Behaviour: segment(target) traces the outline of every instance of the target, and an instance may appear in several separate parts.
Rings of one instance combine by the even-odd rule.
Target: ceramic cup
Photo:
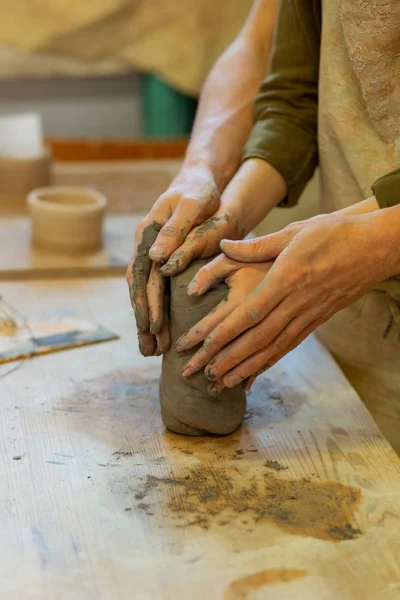
[[[71,254],[78,254],[98,251],[102,246],[102,232],[103,220],[107,202],[106,197],[98,191],[89,188],[79,187],[59,187],[42,188],[35,190],[28,195],[28,208],[31,220],[32,236],[32,242],[34,246],[48,250]]]

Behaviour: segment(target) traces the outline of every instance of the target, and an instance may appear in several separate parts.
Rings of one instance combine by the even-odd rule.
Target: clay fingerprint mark
[[[233,478],[231,470],[210,468],[188,471],[184,477],[162,478],[148,475],[144,482],[136,491],[135,499],[151,501],[151,492],[157,489],[157,502],[161,499],[164,514],[168,511],[179,527],[198,526],[206,530],[213,526],[222,527],[237,522],[238,517],[244,517],[251,531],[263,521],[272,522],[291,534],[311,537],[336,542],[355,539],[362,533],[353,524],[355,511],[361,499],[360,490],[334,482],[312,482],[306,479],[296,480],[281,479],[269,471],[260,476],[248,478],[248,473],[237,472]]]
[[[306,571],[297,569],[268,569],[236,580],[231,582],[224,595],[224,600],[245,600],[248,596],[249,593],[262,587],[269,585],[295,581],[302,578],[307,574]]]
[[[299,411],[306,399],[297,391],[295,395],[290,388],[289,381],[285,384],[284,380],[281,387],[277,386],[275,382],[264,374],[256,380],[248,397],[248,409],[245,416],[246,420],[250,421],[253,427],[258,420],[263,423],[267,422],[281,422],[290,418]]]

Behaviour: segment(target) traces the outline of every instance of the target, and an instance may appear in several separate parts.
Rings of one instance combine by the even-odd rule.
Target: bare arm
[[[200,256],[210,256],[219,250],[219,241],[224,237],[236,239],[242,234],[237,217],[225,213],[220,195],[238,169],[244,145],[251,130],[253,103],[259,87],[267,71],[270,50],[273,39],[278,0],[256,0],[246,23],[237,38],[216,63],[205,84],[201,98],[191,141],[181,170],[166,192],[157,200],[152,209],[136,230],[133,256],[127,271],[127,279],[139,333],[140,346],[143,354],[148,355],[167,350],[169,343],[168,329],[163,318],[164,288],[160,265],[165,264],[164,275],[176,274],[185,268],[191,261]],[[147,252],[150,258],[144,271],[140,261]],[[160,231],[155,239],[150,236],[152,231]],[[144,249],[143,242],[151,239],[151,243]]]
[[[267,72],[268,62],[273,36],[277,10],[277,0],[256,0],[245,25],[237,38],[216,63],[205,84],[201,97],[191,140],[184,163],[184,167],[197,166],[206,170],[211,174],[221,193],[239,166],[244,145],[252,128],[254,99]]]

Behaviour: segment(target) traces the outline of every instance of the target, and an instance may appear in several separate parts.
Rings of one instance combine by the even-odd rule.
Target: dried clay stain
[[[149,475],[136,492],[135,497],[137,501],[146,498],[146,503],[151,503],[152,492],[156,489],[157,503],[161,500],[164,514],[168,511],[172,519],[176,520],[176,526],[183,527],[197,525],[207,530],[214,524],[221,526],[229,524],[239,517],[245,516],[253,526],[264,520],[274,523],[284,530],[292,534],[312,537],[333,542],[354,539],[362,533],[353,523],[354,513],[361,499],[360,490],[334,482],[312,482],[306,479],[296,480],[288,480],[281,478],[270,472],[265,473],[261,476],[254,476],[249,480],[238,472],[234,478],[226,468],[213,469],[190,470],[184,477],[157,477]],[[155,510],[155,502],[151,505]]]
[[[294,581],[303,578],[307,573],[306,571],[298,569],[267,569],[238,579],[231,582],[224,595],[224,600],[243,600],[248,597],[249,593],[262,587],[269,585]]]

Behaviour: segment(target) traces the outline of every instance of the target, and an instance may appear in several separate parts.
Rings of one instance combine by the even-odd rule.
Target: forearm
[[[221,57],[212,70],[204,86],[190,144],[184,162],[184,167],[196,166],[211,174],[221,193],[238,168],[245,143],[250,133],[253,121],[253,104],[260,85],[266,73],[275,24],[277,0],[257,0],[241,33]]]
[[[382,257],[382,266],[384,278],[396,276],[400,274],[400,204],[395,206],[378,210],[372,215],[373,221],[373,226],[375,233],[376,245],[379,253]]]
[[[285,181],[278,171],[268,163],[260,159],[250,159],[245,161],[227,187],[221,199],[221,206],[220,210],[227,214],[233,215],[238,222],[242,238],[246,235],[267,216],[270,211],[281,202],[287,192]]]

